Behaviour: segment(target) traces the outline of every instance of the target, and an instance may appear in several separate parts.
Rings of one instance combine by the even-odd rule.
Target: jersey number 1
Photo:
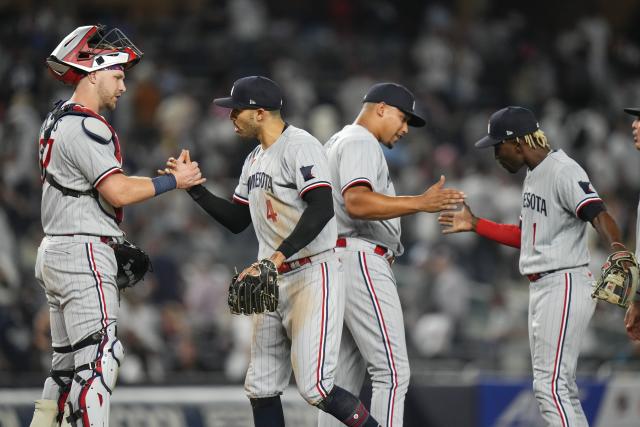
[[[266,218],[274,222],[277,222],[277,214],[273,208],[271,201],[267,199],[266,202]]]

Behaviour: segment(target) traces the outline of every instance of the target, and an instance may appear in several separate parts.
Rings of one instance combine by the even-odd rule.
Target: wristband
[[[177,186],[177,182],[175,176],[172,174],[167,174],[152,178],[151,180],[154,186],[155,192],[155,196],[159,195],[165,192],[175,189]]]

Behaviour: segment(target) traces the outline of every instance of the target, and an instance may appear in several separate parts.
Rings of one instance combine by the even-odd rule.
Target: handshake
[[[179,189],[188,189],[196,185],[202,184],[206,182],[206,178],[203,178],[197,162],[191,161],[189,151],[183,149],[177,159],[171,157],[167,160],[165,169],[158,169],[157,174],[162,175],[173,174],[176,180],[176,187]]]

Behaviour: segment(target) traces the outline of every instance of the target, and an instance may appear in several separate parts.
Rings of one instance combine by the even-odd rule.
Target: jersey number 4
[[[51,159],[51,155],[52,145],[54,140],[50,138],[48,139],[39,139],[39,160],[41,176],[42,181],[44,181],[46,174],[46,169]]]
[[[271,201],[272,200],[266,200],[266,218],[274,222],[277,222],[277,214],[273,208]]]

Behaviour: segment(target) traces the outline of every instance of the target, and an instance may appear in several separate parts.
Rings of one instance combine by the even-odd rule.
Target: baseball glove
[[[633,253],[626,251],[618,251],[609,255],[602,268],[601,276],[596,283],[594,290],[591,296],[595,298],[601,299],[624,308],[627,308],[634,298],[638,288],[639,276],[639,270],[638,263]]]
[[[116,282],[119,289],[122,290],[133,286],[143,279],[145,275],[148,271],[152,271],[152,267],[149,256],[145,252],[135,245],[125,240],[123,243],[112,244],[118,267],[118,272]]]
[[[232,314],[241,314],[248,315],[274,311],[278,308],[279,290],[277,280],[277,270],[274,263],[268,259],[264,259],[251,265],[259,272],[255,275],[245,275],[240,281],[237,274],[233,276],[229,289],[228,303]]]

